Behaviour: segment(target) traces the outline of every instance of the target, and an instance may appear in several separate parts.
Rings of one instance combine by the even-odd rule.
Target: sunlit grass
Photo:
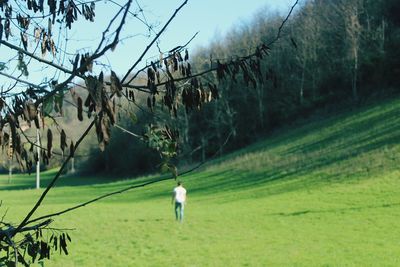
[[[57,255],[44,266],[400,266],[400,231],[398,227],[398,219],[400,215],[400,100],[393,100],[380,105],[310,123],[304,126],[278,132],[261,142],[210,163],[197,172],[181,177],[189,193],[185,222],[181,224],[175,222],[170,201],[170,192],[174,184],[173,179],[118,195],[54,219],[57,227],[76,228],[71,233],[73,241],[69,248],[71,256]],[[156,177],[104,183],[104,178],[93,177],[88,180],[84,177],[72,177],[64,176],[47,198],[37,215],[58,211],[90,199],[96,196]],[[6,184],[7,176],[0,177],[2,186],[7,189],[0,192],[3,203],[1,214],[9,207],[6,219],[17,223],[30,208],[41,192],[33,189],[35,177],[15,175],[10,186]],[[43,184],[48,182],[54,170],[44,176]]]

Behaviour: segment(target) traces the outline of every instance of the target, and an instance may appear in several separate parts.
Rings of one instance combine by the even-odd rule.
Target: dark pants
[[[184,213],[184,205],[183,203],[175,202],[175,210],[176,220],[183,221]]]

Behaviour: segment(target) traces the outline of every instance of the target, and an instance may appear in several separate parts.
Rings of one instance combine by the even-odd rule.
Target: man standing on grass
[[[184,206],[186,202],[186,189],[183,187],[182,182],[178,181],[177,185],[174,189],[172,195],[172,199],[171,204],[175,203],[175,212],[176,220],[178,220],[181,222],[183,221],[184,213]]]

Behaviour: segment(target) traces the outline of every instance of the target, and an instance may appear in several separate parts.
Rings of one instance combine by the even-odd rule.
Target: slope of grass
[[[384,103],[318,121],[293,129],[280,131],[263,141],[212,162],[200,170],[182,177],[189,194],[185,223],[181,224],[174,222],[170,196],[174,181],[168,180],[112,197],[54,219],[56,227],[76,228],[70,234],[73,239],[70,249],[71,256],[56,256],[45,266],[400,266],[400,231],[397,225],[400,214],[400,110],[400,100],[392,100]],[[158,177],[150,177],[106,183],[100,178],[91,178],[89,186],[85,177],[71,177],[65,176],[44,202],[37,215],[61,210],[99,195]],[[9,209],[6,219],[17,223],[30,208],[41,192],[33,189],[35,177],[21,175],[13,178],[11,185],[6,184],[7,176],[0,177],[2,206],[0,212]],[[44,175],[44,184],[51,177],[52,171]]]

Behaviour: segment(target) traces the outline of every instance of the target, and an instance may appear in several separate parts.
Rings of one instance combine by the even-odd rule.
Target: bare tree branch
[[[22,53],[38,61],[46,64],[62,71],[66,73],[72,74],[73,73],[72,71],[65,68],[50,61],[44,59],[37,56],[33,53],[31,53],[25,50],[6,41],[2,40],[1,39],[0,43],[12,49]]]
[[[41,204],[47,194],[61,175],[67,164],[71,158],[72,158],[75,151],[80,144],[84,139],[95,124],[95,119],[93,119],[93,120],[78,140],[69,155],[63,163],[63,164],[60,169],[41,195],[39,199],[34,206],[27,215],[18,226],[16,229],[15,233],[19,232],[26,224],[26,223],[34,213]]]
[[[175,179],[175,176],[167,176],[161,178],[146,182],[136,185],[132,185],[117,191],[111,192],[95,198],[91,200],[87,201],[83,203],[59,212],[54,213],[38,217],[27,222],[26,221],[26,225],[51,217],[58,216],[63,214],[85,206],[98,201],[102,199],[107,198],[114,195],[123,193],[130,190],[142,187],[161,182],[167,180]],[[231,130],[224,142],[215,153],[209,159],[204,161],[200,163],[194,167],[180,174],[181,176],[189,173],[194,171],[202,166],[214,158],[228,142],[233,133]]]
[[[21,83],[28,85],[34,88],[40,89],[44,89],[46,87],[44,86],[40,86],[18,78],[13,76],[0,71],[0,75],[1,75],[14,80]]]
[[[185,0],[175,11],[168,21],[167,21],[163,27],[153,39],[143,52],[139,58],[137,60],[127,72],[121,81],[121,83],[124,83],[125,81],[136,66],[141,62],[143,58],[151,47],[157,41],[161,34],[165,31],[167,27],[170,23],[175,17],[178,12],[187,4],[188,0]],[[131,78],[128,82],[128,85],[132,80]]]

